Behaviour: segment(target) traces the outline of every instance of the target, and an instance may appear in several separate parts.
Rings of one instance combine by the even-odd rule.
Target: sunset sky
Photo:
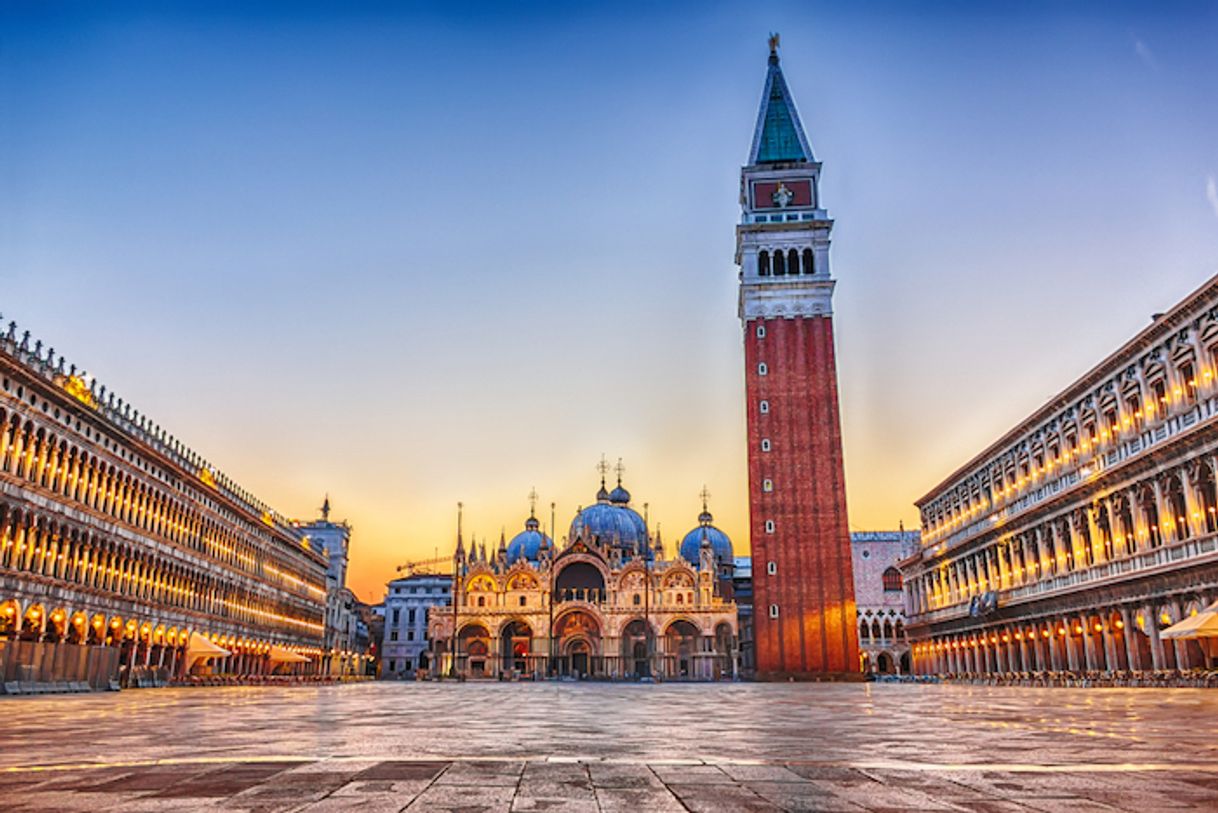
[[[915,498],[1218,270],[1218,6],[1189,3],[846,4],[786,3],[443,4],[29,3],[0,7],[0,308],[283,513],[309,519],[328,492],[336,515],[353,523],[351,581],[361,599],[378,601],[396,563],[452,551],[457,501],[464,501],[467,531],[494,544],[522,528],[533,486],[563,534],[577,508],[594,500],[600,455],[626,463],[625,483],[672,546],[695,522],[704,483],[718,524],[747,553],[742,354],[733,257],[740,166],[746,158],[766,68],[768,32],[782,33],[782,65],[823,172],[822,200],[836,221],[832,254],[850,522],[855,530],[916,526]]]

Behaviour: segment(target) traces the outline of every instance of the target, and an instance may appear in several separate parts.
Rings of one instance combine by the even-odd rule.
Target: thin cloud
[[[1206,196],[1216,217],[1218,217],[1218,183],[1214,175],[1208,175],[1206,185]]]
[[[1134,50],[1139,59],[1150,69],[1157,71],[1159,66],[1154,54],[1148,45],[1141,38],[1134,38]]]

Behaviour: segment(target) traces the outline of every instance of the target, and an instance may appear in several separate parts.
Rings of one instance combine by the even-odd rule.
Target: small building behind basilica
[[[739,670],[737,606],[732,598],[734,562],[731,540],[715,526],[705,503],[697,524],[668,558],[658,533],[652,534],[645,519],[631,507],[631,496],[618,479],[617,488],[607,491],[603,477],[594,504],[579,510],[561,547],[544,533],[532,509],[522,531],[509,541],[503,536],[496,550],[472,543],[467,550],[459,528],[454,561],[453,604],[429,610],[428,621],[432,673],[437,676],[538,678],[550,676],[609,679],[733,679]]]

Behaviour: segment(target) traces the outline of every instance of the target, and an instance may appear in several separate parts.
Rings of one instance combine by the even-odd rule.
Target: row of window
[[[762,277],[797,275],[811,275],[815,273],[814,253],[809,247],[800,251],[794,248],[787,251],[779,250],[769,251],[763,250],[758,253],[758,275]]]
[[[135,468],[177,490],[183,488],[178,478],[145,459],[123,443],[115,440],[68,411],[62,411],[44,398],[40,401],[33,387],[27,394],[24,386],[13,382],[7,376],[2,379],[3,390],[15,396],[22,404],[26,403],[92,442],[100,446]],[[106,404],[93,404],[100,414],[118,423],[120,431],[124,421],[130,424],[127,431],[172,457],[179,457],[186,467],[201,467],[205,464],[200,457],[136,412],[133,418],[129,406],[116,406],[112,394]],[[216,477],[218,488],[222,486],[229,494],[257,512],[269,510],[250,494],[220,475]],[[237,517],[224,506],[202,493],[190,496],[198,502],[229,520],[236,521]],[[79,379],[69,379],[79,384]],[[58,373],[62,374],[62,363]],[[11,334],[7,340],[13,341]]]
[[[262,531],[251,527],[232,528],[202,514],[192,492],[184,492],[192,502],[188,504],[74,444],[17,413],[0,409],[0,469],[56,494],[147,533],[201,551],[216,560],[263,578],[278,581],[291,589],[318,594],[324,592],[319,585],[309,584],[300,569],[288,563]]]
[[[1214,383],[1213,368],[1198,370],[1191,354],[1172,365],[1156,365],[1145,372],[1145,383],[1126,372],[1097,398],[1099,407],[1082,405],[1068,409],[1064,415],[1049,422],[1040,435],[1019,443],[1022,447],[988,464],[987,468],[924,506],[922,513],[924,527],[932,534],[946,532],[993,506],[1017,497],[1027,488],[1055,471],[1085,465],[1090,456],[1125,437],[1140,435],[1149,426],[1167,418],[1173,407],[1190,409],[1197,403],[1199,386]],[[1218,345],[1208,345],[1205,351],[1218,365]]]
[[[768,215],[762,214],[753,216],[753,222],[758,223],[772,222],[775,223],[784,222],[811,221],[816,219],[816,214],[806,212],[804,213],[792,213]]]
[[[960,603],[989,590],[1007,589],[1043,579],[1070,573],[1198,536],[1218,533],[1218,483],[1208,462],[1191,469],[1188,465],[1130,488],[1104,496],[1094,503],[1052,518],[1030,528],[1016,531],[1004,542],[942,564],[912,584],[914,605],[924,610]]]
[[[321,630],[321,608],[293,600],[273,600],[259,590],[236,584],[230,579],[220,579],[191,564],[166,561],[165,557],[116,543],[108,538],[8,506],[0,506],[0,568],[28,573],[158,606],[205,613],[213,616],[296,633]]]
[[[873,620],[869,623],[864,619],[859,626],[859,639],[865,643],[873,641],[888,640],[904,640],[906,636],[902,621],[898,620],[894,626],[889,620],[884,620],[882,626],[879,620]]]

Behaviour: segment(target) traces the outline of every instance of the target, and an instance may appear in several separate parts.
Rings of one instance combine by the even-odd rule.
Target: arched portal
[[[641,619],[635,619],[627,624],[621,634],[622,661],[624,670],[628,675],[637,679],[651,677],[652,671],[650,655],[651,645],[648,625]]]
[[[501,641],[500,651],[503,659],[503,669],[508,670],[514,670],[519,673],[524,673],[530,670],[530,658],[532,647],[532,628],[524,622],[517,620],[505,625],[500,635]]]
[[[600,652],[601,640],[601,624],[591,613],[579,610],[563,614],[555,623],[554,636],[558,642],[560,657],[560,670],[562,674],[578,678],[601,674]]]
[[[459,640],[458,657],[464,656],[466,669],[471,676],[480,677],[486,675],[488,662],[490,635],[484,626],[477,624],[469,624],[462,628],[458,636]]]
[[[694,676],[694,655],[698,652],[699,629],[691,622],[681,619],[671,623],[665,632],[665,647],[670,677],[689,678]]]

